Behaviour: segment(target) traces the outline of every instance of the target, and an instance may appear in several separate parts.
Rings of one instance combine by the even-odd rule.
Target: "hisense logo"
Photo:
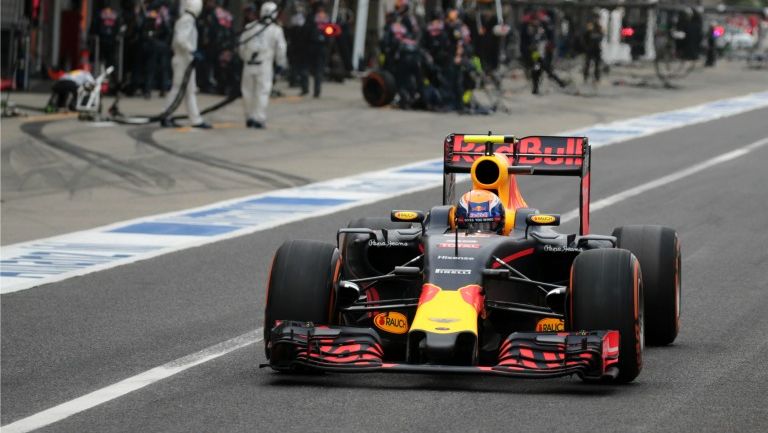
[[[444,260],[453,260],[468,261],[472,261],[476,259],[474,257],[456,256],[441,255],[436,257],[439,259]]]

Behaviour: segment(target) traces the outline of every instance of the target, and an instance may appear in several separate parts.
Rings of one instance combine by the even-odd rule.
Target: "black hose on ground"
[[[127,117],[120,112],[118,104],[120,99],[119,92],[114,102],[110,108],[108,113],[112,116],[111,120],[117,123],[130,125],[147,124],[160,121],[170,116],[179,106],[186,93],[185,90],[189,82],[192,73],[197,62],[193,59],[185,70],[181,85],[171,104],[161,113],[157,115],[148,117],[144,116],[135,116]]]
[[[162,113],[158,115],[149,117],[143,116],[132,116],[128,117],[121,113],[118,106],[120,97],[118,92],[117,96],[109,111],[113,121],[117,123],[133,125],[147,124],[161,121],[167,118],[173,120],[186,119],[189,115],[184,115],[170,116],[179,106],[185,94],[184,90],[188,84],[191,74],[196,63],[194,59],[185,71],[180,89],[169,107]],[[288,0],[281,0],[276,10],[268,16],[260,19],[260,21],[265,26],[253,35],[243,41],[239,41],[239,38],[245,30],[238,33],[234,36],[231,44],[232,50],[248,42],[262,33],[272,24],[274,23],[286,4]],[[241,96],[237,93],[228,96],[223,100],[201,111],[201,115],[207,114],[222,108],[237,100]]]

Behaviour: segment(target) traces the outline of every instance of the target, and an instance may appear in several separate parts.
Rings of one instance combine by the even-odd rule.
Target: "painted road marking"
[[[748,154],[757,149],[768,144],[768,136],[748,145],[723,154],[677,172],[637,186],[594,202],[590,202],[590,212],[602,209],[636,196],[648,191],[677,181],[707,169],[735,159]],[[561,216],[561,224],[579,218],[579,210],[575,209],[566,213]]]
[[[221,202],[198,208],[145,217],[69,234],[6,246],[0,251],[0,294],[6,294],[146,259],[180,250],[239,236],[310,218],[329,214],[393,197],[433,188],[442,184],[442,159],[435,159],[382,170]],[[677,110],[592,126],[562,133],[589,137],[593,149],[673,129],[713,120],[768,106],[768,91]],[[94,245],[91,250],[83,245]],[[74,245],[68,250],[65,245]]]
[[[261,341],[262,339],[263,328],[259,328],[247,333],[162,365],[59,405],[1,427],[3,433],[16,433],[27,432],[44,427],[86,410],[110,401],[164,379],[182,372],[192,367],[215,359],[234,351]]]
[[[263,327],[252,331],[152,369],[70,401],[1,427],[3,433],[26,432],[41,428],[122,396],[174,375],[195,366],[220,357],[234,351],[262,341]],[[717,165],[746,155],[763,146],[768,145],[768,137],[692,166],[685,169],[602,199],[594,203],[592,211],[603,209],[648,191],[677,181]],[[578,208],[563,214],[561,221],[565,222],[578,218]]]

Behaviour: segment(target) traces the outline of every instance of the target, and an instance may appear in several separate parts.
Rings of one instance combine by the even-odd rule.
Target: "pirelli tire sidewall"
[[[617,239],[617,246],[632,252],[639,260],[643,276],[645,309],[645,322],[646,340],[649,345],[667,345],[674,342],[679,332],[679,323],[681,307],[681,259],[680,244],[676,231],[670,228],[656,225],[633,225],[616,228],[612,233]]]
[[[267,285],[267,296],[264,317],[264,337],[266,354],[269,359],[269,343],[271,330],[275,325],[275,320],[289,320],[311,322],[316,325],[325,325],[334,324],[337,320],[334,297],[341,270],[341,255],[335,245],[312,240],[291,240],[282,244],[274,256]]]
[[[362,79],[362,91],[364,99],[373,107],[380,107],[388,105],[393,101],[397,91],[397,84],[393,75],[389,72],[385,70],[372,70]]]
[[[630,382],[636,378],[642,369],[644,342],[643,319],[643,288],[641,270],[637,259],[629,250],[610,248],[584,251],[573,262],[566,306],[566,324],[570,331],[617,330],[620,334],[619,361],[618,365],[619,371],[616,381],[623,383]]]

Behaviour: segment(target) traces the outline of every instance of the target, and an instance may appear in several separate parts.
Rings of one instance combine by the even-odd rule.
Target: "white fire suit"
[[[203,123],[196,101],[196,82],[195,71],[192,70],[190,77],[184,89],[181,88],[185,72],[193,60],[194,54],[197,50],[198,34],[196,26],[196,19],[202,8],[202,0],[187,0],[182,2],[182,13],[174,25],[172,46],[173,52],[172,64],[173,76],[171,89],[167,96],[166,109],[171,105],[179,91],[183,92],[189,119],[192,125],[198,125]]]
[[[244,65],[242,74],[241,89],[246,119],[263,125],[266,119],[266,112],[272,87],[273,77],[273,64],[277,63],[278,67],[285,68],[287,63],[286,54],[287,46],[282,28],[268,18],[276,11],[277,7],[273,2],[267,2],[262,5],[260,13],[261,20],[249,23],[240,37],[240,44],[238,51]]]

